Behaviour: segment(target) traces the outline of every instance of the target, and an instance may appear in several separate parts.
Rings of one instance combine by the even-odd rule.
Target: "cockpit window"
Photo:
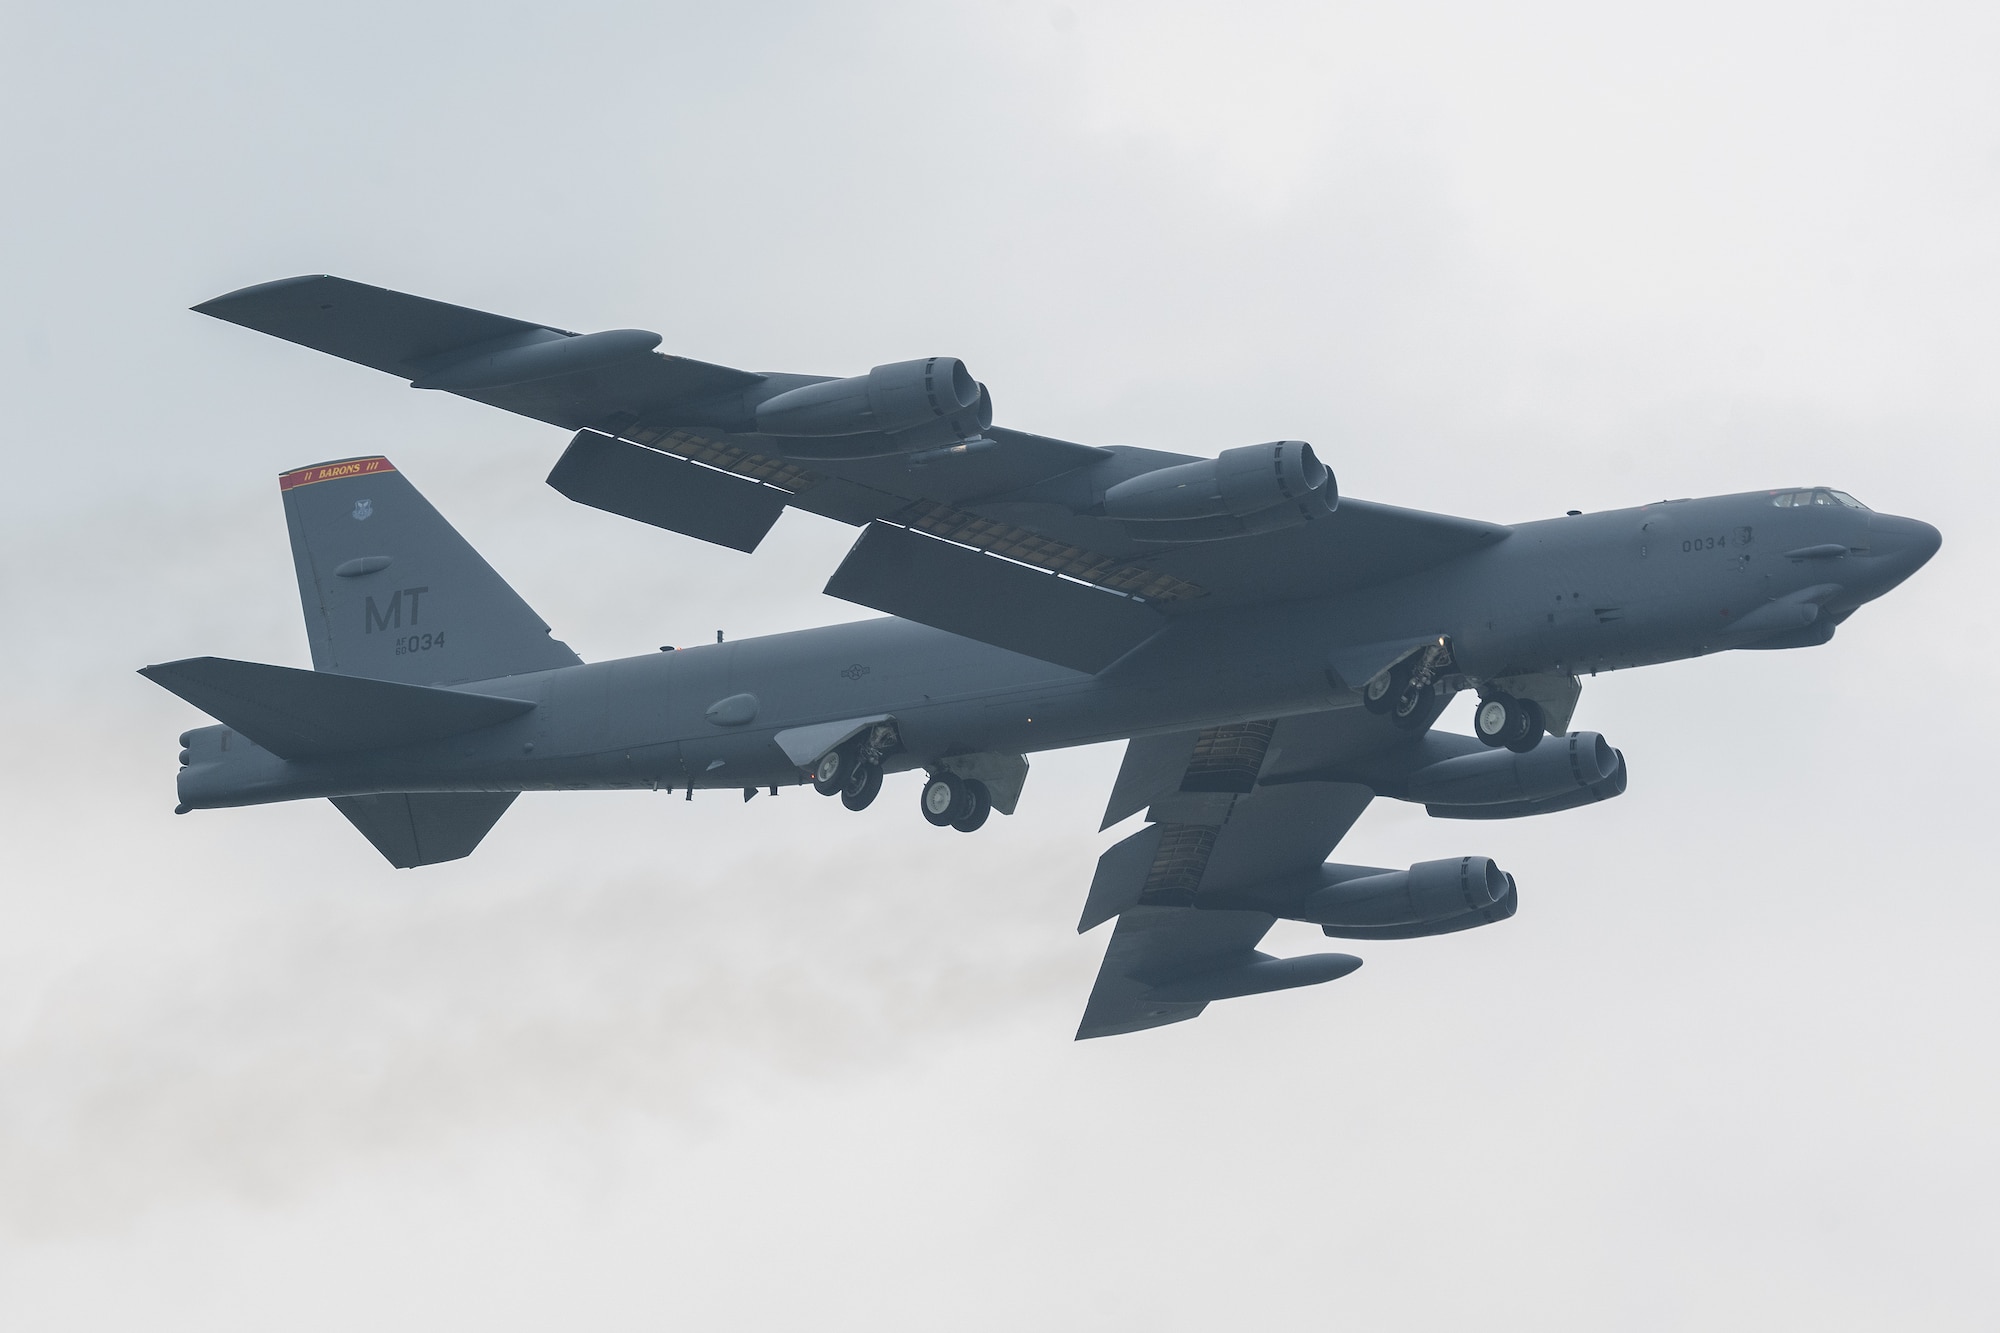
[[[1772,505],[1783,508],[1814,506],[1841,506],[1866,512],[1867,507],[1846,493],[1826,488],[1814,488],[1774,493],[1772,497]]]

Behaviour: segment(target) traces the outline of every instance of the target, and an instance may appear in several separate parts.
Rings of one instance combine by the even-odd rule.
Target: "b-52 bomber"
[[[1570,730],[1582,675],[1740,649],[1823,645],[1858,607],[1901,583],[1939,548],[1938,531],[1819,486],[1756,491],[1503,526],[1340,497],[1330,469],[1300,440],[1245,444],[1206,459],[1136,447],[1093,447],[995,426],[988,390],[949,356],[886,364],[850,378],[748,372],[658,353],[659,334],[629,329],[580,334],[321,275],[250,286],[195,307],[205,314],[575,432],[548,482],[575,502],[748,553],[790,506],[862,529],[825,591],[888,617],[586,665],[380,455],[299,467],[279,479],[310,639],[313,671],[205,657],[146,667],[144,674],[219,721],[182,735],[179,811],[326,797],[397,867],[467,856],[521,791],[580,788],[757,791],[805,782],[857,812],[872,805],[889,773],[922,772],[918,809],[930,825],[967,832],[1017,808],[1033,751],[1127,740],[1101,828],[1145,811],[1145,824],[1100,856],[1078,930],[1117,921],[1077,1037],[1124,1033],[1194,1018],[1212,1001],[1326,982],[1361,964],[1343,952],[1277,959],[1257,947],[1278,917],[1315,924],[1336,940],[1406,939],[1465,930],[1514,915],[1515,879],[1477,854],[1384,869],[1326,859],[1376,796],[1416,802],[1443,819],[1504,819],[1566,811],[1623,793],[1626,759],[1597,733]],[[1477,694],[1471,737],[1431,729],[1459,691]]]

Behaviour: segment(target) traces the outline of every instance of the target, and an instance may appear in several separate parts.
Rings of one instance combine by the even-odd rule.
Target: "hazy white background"
[[[0,387],[7,408],[0,628],[8,755],[0,782],[0,1324],[10,1329],[860,1328],[1989,1328],[2000,1213],[1992,675],[2000,341],[2000,13],[1991,4],[428,4],[8,4],[0,12]],[[1081,1046],[1069,1041],[1103,944],[1072,933],[1118,748],[1038,756],[1021,814],[968,839],[921,824],[908,777],[860,818],[810,796],[528,795],[469,862],[396,873],[324,804],[172,817],[175,735],[203,719],[131,669],[196,652],[306,663],[274,475],[320,458],[386,451],[587,658],[851,617],[817,592],[852,533],[794,514],[749,558],[569,505],[541,484],[563,434],[186,313],[188,304],[257,280],[322,271],[576,328],[654,327],[673,350],[732,365],[842,373],[917,354],[964,356],[1018,428],[1202,452],[1286,435],[1314,440],[1351,494],[1508,521],[1692,494],[1825,482],[1945,530],[1934,564],[1815,652],[1735,655],[1590,682],[1578,719],[1628,752],[1631,792],[1609,807],[1509,825],[1451,824],[1384,802],[1342,852],[1377,864],[1489,852],[1520,877],[1518,918],[1450,939],[1364,946],[1365,970],[1325,989],[1219,1004],[1197,1023]]]

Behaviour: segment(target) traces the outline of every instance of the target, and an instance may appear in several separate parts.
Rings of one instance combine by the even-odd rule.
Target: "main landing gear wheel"
[[[858,756],[851,751],[844,749],[834,749],[821,756],[812,770],[812,783],[816,791],[825,796],[841,794],[858,765]]]
[[[938,827],[953,827],[969,833],[984,823],[991,807],[990,793],[983,782],[973,779],[962,779],[949,771],[932,776],[922,789],[920,800],[921,811],[927,822]]]
[[[1390,713],[1408,682],[1409,672],[1400,664],[1377,674],[1367,682],[1362,691],[1363,704],[1368,711],[1379,715]]]
[[[851,811],[860,811],[868,807],[880,792],[883,779],[882,770],[877,764],[861,762],[853,766],[839,795],[844,807]]]
[[[969,833],[975,831],[985,823],[992,810],[992,803],[990,793],[985,783],[977,779],[965,779],[964,785],[971,800],[971,809],[962,817],[953,821],[951,827],[959,831]]]
[[[963,781],[954,774],[947,772],[929,778],[920,792],[920,807],[925,820],[936,827],[947,827],[969,810],[969,801]]]
[[[1536,735],[1530,730],[1531,716],[1523,702],[1505,694],[1495,693],[1482,697],[1474,712],[1474,733],[1480,741],[1491,747],[1519,748],[1525,739],[1531,749]]]
[[[1429,689],[1405,685],[1388,712],[1389,720],[1398,728],[1412,731],[1419,730],[1426,725],[1433,694]]]
[[[1541,705],[1534,700],[1522,699],[1517,701],[1526,718],[1526,725],[1522,735],[1507,746],[1516,753],[1526,753],[1535,749],[1539,744],[1546,731],[1546,718]]]

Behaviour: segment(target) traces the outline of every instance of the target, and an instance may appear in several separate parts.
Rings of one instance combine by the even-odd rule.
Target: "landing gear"
[[[1393,725],[1404,730],[1420,730],[1428,723],[1429,708],[1433,695],[1428,685],[1419,686],[1413,683],[1404,686],[1386,712]]]
[[[961,818],[952,822],[953,828],[961,832],[972,832],[983,826],[992,810],[992,799],[986,784],[979,779],[965,779],[965,785],[972,799],[972,809]]]
[[[1404,729],[1413,729],[1422,724],[1425,708],[1432,696],[1428,678],[1420,681],[1416,678],[1422,669],[1419,660],[1411,659],[1392,666],[1371,679],[1362,689],[1363,706],[1370,712],[1389,717],[1393,724]]]
[[[843,793],[849,779],[861,763],[858,752],[844,747],[829,751],[818,760],[812,771],[812,782],[815,789],[821,795],[830,796]]]
[[[1532,700],[1524,700],[1494,691],[1481,697],[1474,714],[1474,733],[1481,742],[1495,748],[1505,747],[1518,753],[1526,753],[1537,746],[1546,728],[1545,716],[1540,705]]]
[[[1363,705],[1368,711],[1385,716],[1400,729],[1418,731],[1428,726],[1434,717],[1432,706],[1437,696],[1437,683],[1454,663],[1448,642],[1441,640],[1386,669],[1367,682],[1361,691]]]
[[[858,812],[868,807],[875,799],[882,787],[883,775],[881,767],[873,762],[861,761],[852,766],[839,794],[843,806],[849,810]]]
[[[1369,712],[1377,714],[1388,714],[1397,702],[1408,680],[1408,672],[1401,663],[1378,674],[1363,687],[1362,696],[1364,706]]]
[[[930,778],[923,787],[920,799],[922,813],[927,822],[938,827],[951,827],[963,832],[971,832],[982,826],[990,813],[992,805],[990,793],[985,784],[977,779],[966,779],[949,772],[942,772]]]
[[[846,809],[859,811],[871,804],[880,790],[883,777],[882,765],[886,756],[900,747],[893,724],[881,723],[826,752],[812,766],[809,775],[815,790],[826,796],[838,795]]]
[[[1518,753],[1525,753],[1537,748],[1547,730],[1544,710],[1539,703],[1531,699],[1522,699],[1517,701],[1527,716],[1527,725],[1524,736],[1508,747]]]

